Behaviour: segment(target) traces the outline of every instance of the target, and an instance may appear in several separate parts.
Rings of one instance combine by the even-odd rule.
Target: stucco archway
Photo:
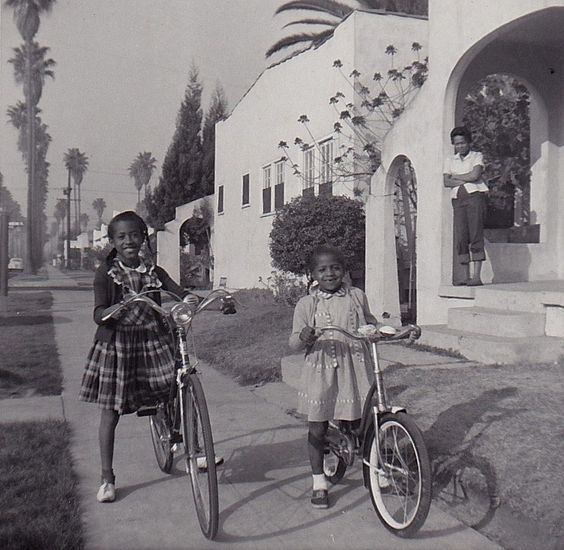
[[[564,159],[564,62],[560,53],[564,47],[564,37],[560,31],[564,26],[564,7],[553,7],[539,10],[503,25],[470,47],[460,59],[452,72],[446,89],[443,137],[443,156],[452,153],[448,135],[453,126],[461,123],[463,99],[471,85],[488,75],[501,73],[514,75],[526,85],[531,95],[531,214],[540,226],[540,236],[537,243],[491,243],[486,247],[488,258],[485,275],[486,282],[506,282],[556,278],[564,276],[564,223],[558,213],[564,202],[564,186],[558,185]],[[444,246],[442,256],[442,280],[449,285],[452,275],[452,246]],[[452,225],[450,208],[443,212],[443,235],[452,241]]]

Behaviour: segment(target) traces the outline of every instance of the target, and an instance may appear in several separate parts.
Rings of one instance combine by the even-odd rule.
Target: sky
[[[204,88],[203,107],[207,106],[210,95],[218,82],[222,84],[231,109],[271,61],[265,60],[264,51],[288,32],[281,29],[289,15],[273,16],[275,10],[284,0],[57,0],[51,12],[43,16],[36,41],[50,48],[49,56],[56,61],[55,80],[47,80],[39,106],[52,139],[47,159],[51,163],[47,215],[52,215],[54,205],[67,181],[62,155],[70,148],[77,147],[89,157],[89,168],[81,185],[82,211],[88,213],[92,225],[96,217],[90,205],[95,198],[103,197],[107,204],[105,219],[114,211],[135,208],[136,191],[126,169],[139,152],[150,151],[157,160],[158,172],[153,175],[151,185],[157,184],[163,159],[174,132],[176,115],[183,97],[191,64],[196,63]],[[12,48],[21,44],[11,11],[5,8],[2,1],[0,25],[0,167],[5,184],[25,211],[27,178],[23,161],[17,149],[17,132],[7,123],[6,108],[23,99],[23,90],[14,83],[12,67],[7,61],[12,55]]]

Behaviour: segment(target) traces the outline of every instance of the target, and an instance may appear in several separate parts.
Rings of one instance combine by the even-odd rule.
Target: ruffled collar
[[[128,286],[128,272],[136,272],[150,277],[150,283],[143,286],[150,286],[156,288],[160,288],[162,285],[155,272],[155,266],[149,259],[142,259],[140,265],[136,268],[132,268],[125,265],[116,257],[109,268],[107,273],[117,285],[123,286],[124,285]]]
[[[326,300],[330,299],[335,296],[340,297],[344,297],[347,293],[346,285],[342,285],[339,289],[332,293],[324,291],[317,287],[313,290],[313,294],[322,299],[326,299]]]

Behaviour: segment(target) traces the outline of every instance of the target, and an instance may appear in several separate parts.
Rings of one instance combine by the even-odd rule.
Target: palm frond
[[[334,28],[338,25],[338,21],[329,20],[325,19],[315,19],[305,18],[307,19],[302,19],[295,21],[290,22],[284,25],[282,28],[286,28],[294,25],[305,24],[316,24],[329,26]]]
[[[353,8],[346,4],[335,0],[293,0],[281,6],[275,11],[275,15],[279,14],[286,11],[299,10],[308,10],[321,12],[335,17],[341,19],[353,11]]]
[[[265,56],[268,58],[275,53],[292,46],[306,42],[308,42],[312,45],[318,45],[334,33],[334,29],[330,29],[317,33],[302,33],[289,36],[283,38],[277,42],[266,52]]]

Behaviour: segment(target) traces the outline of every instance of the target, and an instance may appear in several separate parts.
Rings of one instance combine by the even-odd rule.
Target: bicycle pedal
[[[136,412],[137,416],[142,417],[147,416],[151,416],[156,415],[157,411],[157,406],[141,406]]]

